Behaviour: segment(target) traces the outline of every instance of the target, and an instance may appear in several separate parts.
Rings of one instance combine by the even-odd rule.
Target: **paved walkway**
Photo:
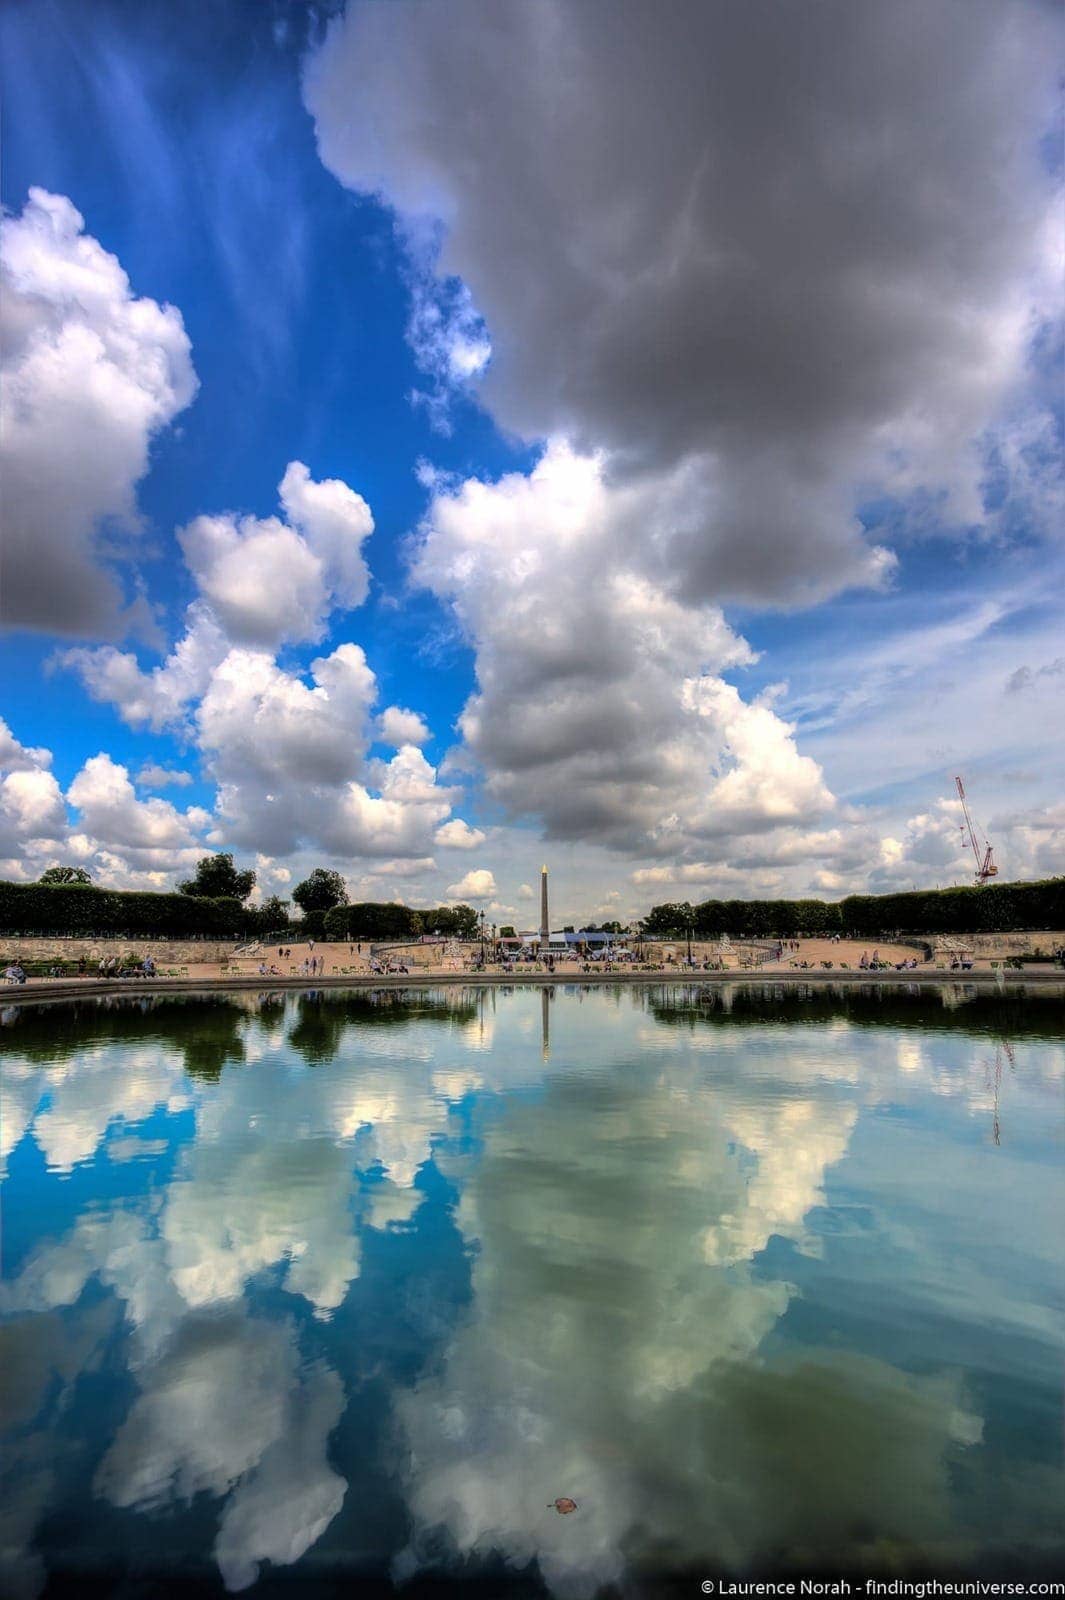
[[[677,967],[584,972],[560,969],[553,973],[527,969],[508,975],[496,969],[466,972],[422,970],[409,974],[265,978],[257,976],[193,977],[170,979],[40,979],[6,988],[0,996],[0,1006],[112,995],[132,996],[165,993],[196,993],[231,990],[265,992],[320,990],[433,988],[443,985],[475,986],[644,984],[650,986],[696,985],[717,987],[739,984],[887,985],[897,987],[954,985],[1009,989],[1055,983],[1065,986],[1065,971],[1044,965],[1017,971],[979,967],[964,973],[952,973],[928,965],[906,972],[886,971],[762,969],[750,972],[689,972]]]

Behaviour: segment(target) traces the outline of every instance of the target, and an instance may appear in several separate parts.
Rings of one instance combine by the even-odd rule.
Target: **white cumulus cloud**
[[[38,858],[66,837],[68,819],[60,786],[51,770],[51,753],[44,749],[23,746],[0,717],[0,860],[17,876],[26,876],[23,862],[27,854]]]
[[[4,622],[66,635],[110,635],[122,628],[123,589],[108,558],[120,549],[109,536],[120,530],[127,544],[139,527],[134,487],[147,471],[151,439],[193,400],[197,385],[180,311],[134,295],[121,263],[84,230],[84,220],[69,199],[33,187],[21,216],[6,220],[0,250],[0,308],[5,372],[0,405],[3,474]]]
[[[448,886],[447,893],[450,898],[458,900],[470,899],[477,901],[488,900],[494,897],[498,892],[494,875],[489,869],[472,869],[457,882]]]
[[[180,866],[191,866],[203,851],[201,835],[209,820],[209,813],[195,806],[183,812],[159,796],[140,801],[127,769],[103,752],[87,760],[68,788],[67,799],[80,812],[80,830],[89,837],[94,848],[109,849],[119,854],[130,867],[168,871]]]
[[[494,485],[475,480],[437,490],[427,512],[414,562],[414,577],[451,606],[476,652],[476,686],[458,722],[466,748],[482,771],[488,791],[513,818],[540,818],[550,839],[595,841],[635,855],[686,855],[711,840],[815,821],[835,804],[815,763],[796,749],[793,730],[764,702],[749,704],[721,674],[755,659],[715,606],[687,606],[624,560],[621,531],[643,506],[642,498],[607,481],[603,461],[556,442],[528,476],[512,473]]]
[[[178,534],[183,553],[205,601],[231,641],[273,649],[287,641],[316,641],[324,635],[326,617],[333,608],[354,609],[366,598],[369,578],[360,546],[373,530],[373,518],[364,499],[340,480],[313,481],[302,462],[289,464],[278,490],[288,520],[227,514],[199,516]]]
[[[478,848],[486,841],[486,835],[483,830],[473,827],[460,818],[454,818],[437,829],[434,836],[436,844],[442,847],[455,848],[466,850]]]
[[[417,712],[394,705],[385,708],[377,719],[376,734],[380,741],[397,749],[406,744],[419,746],[428,742],[432,735],[423,717]]]

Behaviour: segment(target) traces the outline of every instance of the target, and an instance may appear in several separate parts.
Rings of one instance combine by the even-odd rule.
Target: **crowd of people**
[[[672,973],[679,971],[709,973],[768,966],[776,961],[795,971],[825,970],[904,973],[916,970],[928,959],[893,946],[883,955],[879,947],[856,954],[856,943],[842,942],[839,935],[827,935],[822,939],[787,939],[722,942],[722,947],[683,950],[666,945],[577,947],[540,951],[533,945],[519,946],[517,941],[476,945],[449,943],[446,950],[433,951],[350,943],[348,955],[358,960],[349,967],[335,964],[345,956],[334,947],[318,950],[314,940],[296,948],[304,952],[297,966],[292,946],[278,945],[275,959],[255,945],[245,953],[250,959],[242,971],[239,957],[198,961],[192,975],[204,979],[234,977],[333,979],[465,973],[502,975],[611,972]],[[76,959],[77,976],[117,980],[189,977],[189,967],[159,970],[154,956],[128,953]],[[7,984],[26,984],[28,976],[71,977],[73,960],[31,964],[29,975],[20,959],[13,959],[2,971]],[[947,955],[950,972],[970,972],[975,959],[959,948]]]

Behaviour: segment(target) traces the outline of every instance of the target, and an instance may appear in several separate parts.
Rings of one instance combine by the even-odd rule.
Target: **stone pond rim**
[[[962,975],[918,969],[907,972],[870,973],[857,970],[811,971],[773,974],[742,973],[654,974],[617,972],[572,974],[542,973],[516,975],[469,973],[330,976],[313,979],[301,975],[266,979],[261,976],[173,979],[100,980],[96,978],[75,978],[8,986],[0,990],[1,1005],[20,1005],[101,996],[159,994],[187,994],[230,991],[249,992],[348,991],[426,989],[445,987],[598,987],[618,985],[658,988],[717,988],[737,985],[782,988],[835,985],[933,989],[944,986],[968,987],[1017,993],[1028,987],[1065,986],[1065,972],[1058,968],[1018,971],[975,969]]]

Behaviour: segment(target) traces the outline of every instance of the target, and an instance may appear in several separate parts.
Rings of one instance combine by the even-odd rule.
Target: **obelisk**
[[[541,872],[541,899],[540,954],[546,954],[550,945],[550,932],[548,898],[548,870],[545,864]]]

